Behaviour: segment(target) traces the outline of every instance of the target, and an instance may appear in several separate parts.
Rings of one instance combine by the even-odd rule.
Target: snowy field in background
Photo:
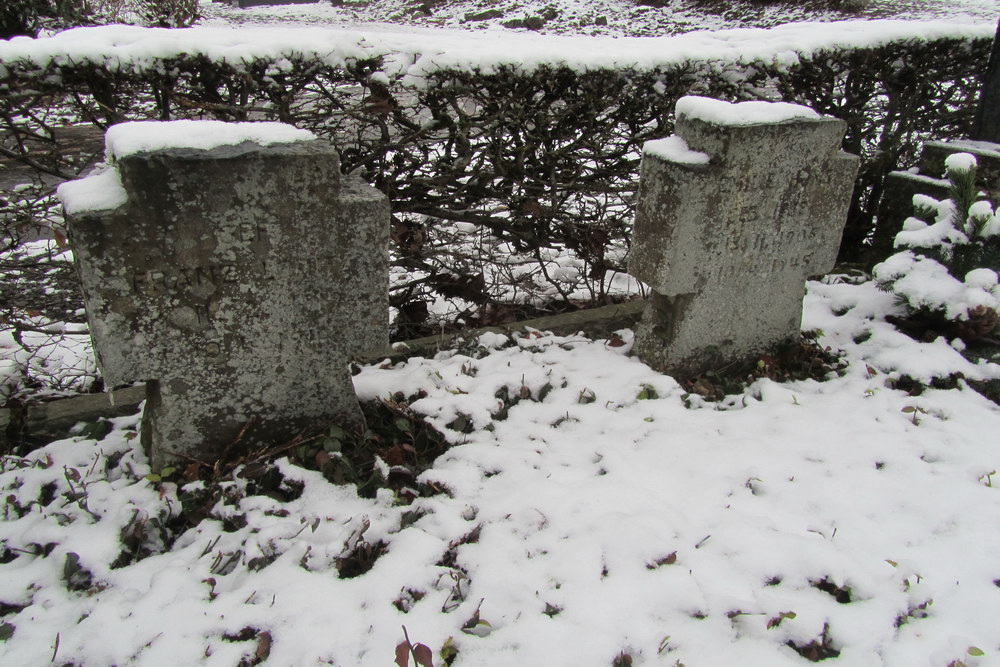
[[[406,31],[429,31],[435,28],[452,28],[480,32],[512,32],[504,23],[533,16],[545,19],[538,32],[550,34],[580,34],[618,36],[648,36],[730,28],[763,27],[798,21],[835,21],[853,18],[877,19],[888,18],[911,20],[946,19],[958,21],[997,20],[998,8],[995,0],[867,0],[867,8],[854,13],[820,10],[795,0],[779,5],[724,2],[713,4],[694,0],[661,0],[663,7],[654,7],[627,0],[527,0],[506,2],[494,0],[440,0],[423,3],[404,0],[369,0],[362,2],[341,2],[336,6],[326,1],[303,5],[267,6],[240,9],[207,0],[201,0],[202,24],[290,24],[323,25],[395,32]]]
[[[0,478],[7,521],[1,523],[0,598],[11,612],[0,626],[0,661],[11,666],[69,662],[80,665],[247,664],[266,654],[271,665],[389,666],[404,632],[437,652],[447,644],[459,650],[455,665],[607,665],[623,654],[635,665],[776,667],[808,664],[791,645],[853,667],[991,665],[1000,660],[1000,547],[999,408],[965,386],[913,396],[889,386],[899,376],[999,378],[1000,366],[967,362],[945,339],[918,344],[883,321],[898,306],[870,283],[855,285],[832,278],[809,284],[803,328],[823,330],[819,342],[845,352],[850,363],[845,376],[820,383],[758,381],[723,409],[685,407],[679,384],[627,355],[629,347],[578,337],[528,336],[511,345],[495,334],[479,341],[490,350],[477,359],[452,352],[365,369],[354,380],[362,398],[427,391],[412,407],[447,434],[453,445],[421,478],[448,492],[399,506],[386,490],[371,501],[286,462],[279,464],[286,478],[304,483],[303,495],[285,504],[264,496],[240,497],[244,479],[231,482],[232,504],[218,503],[210,517],[182,535],[169,551],[112,569],[129,532],[177,513],[177,485],[144,480],[149,468],[134,446],[135,417],[116,420],[117,428],[100,442],[80,437],[54,443],[21,460],[9,459]],[[388,545],[369,573],[339,580],[336,560],[361,542]],[[500,421],[496,394],[501,387],[525,397]],[[461,413],[476,426],[469,435],[445,427]]]

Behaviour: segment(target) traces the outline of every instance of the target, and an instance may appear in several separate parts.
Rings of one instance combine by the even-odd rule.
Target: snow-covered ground
[[[202,24],[241,24],[282,23],[317,24],[392,31],[411,30],[415,28],[454,28],[477,31],[527,31],[531,29],[512,23],[533,17],[542,22],[534,25],[534,30],[542,33],[623,36],[649,36],[731,28],[772,26],[795,21],[836,21],[853,18],[892,18],[912,20],[945,19],[961,21],[996,20],[1000,13],[996,0],[867,0],[862,8],[842,12],[816,7],[832,3],[793,0],[782,5],[770,5],[752,1],[661,0],[644,4],[629,0],[442,0],[326,0],[304,5],[268,5],[243,9],[208,0],[201,0]]]
[[[354,380],[363,400],[426,393],[410,407],[446,434],[451,446],[419,480],[439,492],[403,505],[386,489],[370,500],[282,459],[286,500],[250,493],[252,474],[235,475],[209,515],[168,544],[183,501],[200,487],[153,478],[135,437],[139,416],[117,419],[105,437],[78,436],[40,448],[24,458],[7,457],[0,468],[0,663],[100,665],[389,665],[405,635],[432,648],[436,666],[449,654],[454,665],[656,665],[781,667],[821,657],[852,666],[945,667],[1000,665],[1000,488],[1000,408],[969,388],[967,381],[1000,380],[1000,365],[969,362],[950,341],[916,342],[884,320],[903,311],[897,299],[872,284],[835,277],[807,285],[803,329],[819,331],[818,343],[845,354],[846,372],[823,382],[758,382],[718,405],[706,403],[629,355],[631,331],[609,341],[535,334],[513,340],[493,335],[479,340],[481,350],[367,366]],[[949,2],[950,14],[985,26],[993,2]],[[369,553],[373,568],[349,579],[338,576],[344,561]],[[903,387],[957,376],[957,387],[910,395]],[[248,10],[245,16],[310,15],[333,7]],[[833,37],[816,25],[786,29],[785,36],[813,34],[812,45]],[[722,35],[734,50],[751,46],[755,32]],[[440,34],[417,26],[406,43]],[[504,414],[498,394],[522,398]],[[369,48],[404,51],[389,38]],[[909,3],[925,12],[946,3]],[[248,30],[240,49],[255,41]]]
[[[762,379],[718,409],[685,398],[680,385],[628,355],[631,332],[621,331],[625,346],[574,336],[483,337],[481,354],[450,353],[364,368],[354,381],[363,399],[427,392],[412,408],[447,434],[452,446],[420,480],[443,491],[405,506],[384,490],[370,500],[283,460],[280,472],[305,486],[300,496],[287,502],[245,494],[247,480],[236,477],[210,517],[189,529],[163,554],[156,527],[176,514],[187,489],[143,478],[150,471],[134,440],[137,417],[120,419],[104,439],[70,438],[5,463],[0,479],[6,521],[1,524],[0,595],[4,612],[0,653],[4,664],[232,665],[265,657],[272,665],[388,665],[405,633],[431,648],[439,666],[442,646],[457,649],[456,665],[608,665],[626,655],[637,665],[781,666],[806,664],[805,656],[841,656],[832,664],[898,667],[999,664],[1000,492],[999,408],[966,386],[914,396],[892,386],[901,376],[999,378],[1000,366],[969,363],[944,339],[918,344],[882,319],[899,308],[892,295],[833,277],[809,284],[803,328],[821,330],[820,343],[845,352],[849,365],[842,378],[781,384]],[[370,571],[354,578],[338,578],[338,558],[380,542],[387,546]],[[138,542],[155,555],[111,565]],[[497,393],[523,397],[501,420]],[[461,414],[472,433],[450,430]]]

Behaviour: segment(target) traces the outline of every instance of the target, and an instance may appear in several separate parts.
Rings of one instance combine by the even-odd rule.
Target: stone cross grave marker
[[[635,354],[654,367],[684,378],[749,358],[799,334],[805,278],[833,269],[860,159],[839,151],[846,127],[844,121],[820,116],[806,107],[782,103],[750,102],[737,104],[688,96],[678,101],[675,136],[645,144],[629,271],[650,286],[654,293],[636,333]]]
[[[112,170],[60,187],[98,359],[107,387],[147,380],[142,439],[155,470],[169,463],[194,459],[211,463],[238,444],[285,443],[303,430],[334,422],[351,429],[364,425],[347,364],[353,354],[388,344],[388,203],[385,196],[358,179],[340,176],[337,151],[307,132],[276,123],[223,123],[215,121],[132,122],[110,128],[105,140]]]

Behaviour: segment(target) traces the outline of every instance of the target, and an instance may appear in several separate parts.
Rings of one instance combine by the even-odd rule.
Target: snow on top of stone
[[[110,168],[104,172],[84,178],[65,182],[58,186],[57,194],[62,203],[66,213],[72,215],[87,211],[99,211],[115,209],[127,203],[127,194],[122,185],[118,169]]]
[[[311,27],[226,28],[205,26],[183,29],[165,29],[118,26],[76,28],[38,39],[19,37],[0,42],[0,63],[27,62],[40,66],[93,62],[113,69],[146,70],[164,66],[162,60],[184,54],[237,65],[259,59],[268,60],[279,69],[290,65],[289,58],[302,57],[338,66],[355,59],[384,57],[383,68],[389,76],[400,76],[416,86],[430,73],[446,70],[490,72],[506,66],[529,72],[541,66],[568,67],[579,70],[630,67],[645,69],[705,61],[742,62],[762,60],[788,66],[821,50],[872,47],[903,40],[992,38],[995,23],[960,23],[947,21],[857,20],[831,23],[806,22],[786,24],[774,27],[693,32],[675,36],[619,38],[606,36],[528,34],[502,31],[423,30],[419,31],[363,30]]]
[[[695,165],[702,164],[708,164],[710,157],[705,153],[691,150],[685,140],[677,135],[672,135],[663,139],[647,141],[643,146],[643,154],[657,157],[669,162]]]
[[[179,120],[175,121],[142,121],[121,123],[111,127],[105,135],[106,157],[110,164],[128,155],[172,148],[209,149],[248,142],[264,146],[310,140],[317,138],[311,132],[278,122],[247,122],[233,123],[211,120]],[[67,214],[114,209],[126,203],[127,195],[122,185],[118,169],[112,166],[100,173],[61,184],[56,191]]]
[[[186,148],[207,150],[223,146],[250,142],[263,146],[317,139],[310,131],[279,122],[228,122],[213,120],[178,120],[174,121],[140,121],[123,123],[112,126],[106,133],[105,140],[107,158],[112,161],[132,154],[174,148]]]
[[[737,126],[775,123],[798,119],[813,119],[820,118],[820,114],[808,107],[789,103],[758,101],[735,103],[699,96],[685,96],[678,100],[676,107],[676,113],[678,120],[682,117],[700,120],[718,125]]]
[[[967,152],[983,155],[993,155],[1000,156],[1000,144],[988,141],[965,139],[957,139],[946,142],[951,146],[963,149]]]

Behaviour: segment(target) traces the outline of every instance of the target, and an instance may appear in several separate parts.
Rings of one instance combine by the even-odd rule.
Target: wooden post
[[[971,135],[971,139],[1000,143],[1000,20],[998,25],[987,67],[984,76],[979,104]]]

